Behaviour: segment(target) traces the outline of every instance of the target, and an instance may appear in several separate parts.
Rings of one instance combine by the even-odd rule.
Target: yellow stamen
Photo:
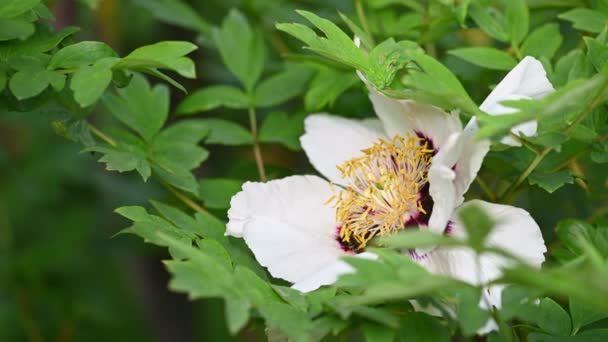
[[[347,161],[337,167],[344,179],[350,180],[350,186],[334,195],[328,202],[335,202],[337,221],[342,225],[339,234],[340,240],[357,250],[363,249],[372,238],[403,229],[410,218],[421,213],[426,214],[419,197],[419,191],[428,183],[427,175],[431,162],[434,150],[428,147],[426,139],[409,136],[404,137],[397,136],[390,141],[381,139],[369,148],[362,150],[364,155]]]

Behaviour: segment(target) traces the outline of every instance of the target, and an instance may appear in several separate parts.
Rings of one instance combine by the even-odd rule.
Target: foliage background
[[[0,276],[0,341],[75,341],[112,340],[189,341],[230,339],[223,316],[223,303],[215,298],[190,302],[186,296],[166,290],[169,277],[161,261],[168,258],[166,250],[142,244],[140,239],[129,235],[112,236],[129,225],[129,221],[113,213],[114,208],[129,205],[149,206],[148,200],[153,199],[180,206],[180,202],[153,180],[143,183],[137,173],[108,173],[93,152],[79,153],[82,147],[54,133],[52,123],[58,119],[47,113],[24,113],[6,110],[0,113]],[[178,80],[191,92],[205,86],[223,84],[238,85],[238,81],[227,70],[210,36],[211,26],[219,26],[231,9],[237,8],[245,15],[267,47],[263,76],[267,77],[282,72],[285,54],[301,54],[301,43],[276,30],[276,22],[303,22],[293,10],[305,9],[339,23],[338,11],[357,19],[357,6],[363,6],[368,13],[372,29],[378,36],[417,40],[436,55],[461,81],[478,104],[505,73],[469,63],[446,51],[465,46],[494,46],[515,55],[508,44],[494,39],[469,19],[467,29],[460,27],[453,13],[429,12],[421,19],[413,16],[409,2],[435,8],[452,1],[359,1],[195,0],[184,2],[165,0],[58,0],[47,2],[57,18],[53,24],[57,29],[72,25],[83,28],[75,36],[75,41],[96,40],[105,42],[123,56],[138,47],[164,40],[194,41],[201,48],[189,56],[195,61],[198,78]],[[283,111],[291,121],[279,125],[280,129],[290,128],[286,134],[277,138],[267,133],[262,149],[269,178],[312,171],[294,138],[301,133],[304,114],[323,109],[349,117],[369,117],[374,114],[362,84],[337,65],[329,65],[341,75],[346,74],[335,92],[335,98],[323,99],[307,92],[314,84],[293,83],[295,93],[287,100],[258,110],[259,123]],[[576,218],[605,224],[608,204],[608,164],[593,163],[588,153],[567,166],[568,176],[557,181],[558,185],[552,194],[537,186],[525,186],[516,198],[516,204],[530,211],[541,227],[550,251],[560,246],[554,236],[557,223],[565,218]],[[585,48],[580,35],[595,36],[594,32],[576,30],[569,21],[557,19],[557,15],[578,7],[594,7],[605,13],[608,6],[603,1],[529,0],[531,31],[548,22],[558,29],[562,38],[552,54],[545,57],[548,63],[555,62],[574,49]],[[209,145],[210,158],[194,171],[202,179],[224,178],[236,183],[259,178],[250,146]],[[505,188],[503,181],[517,175],[522,163],[531,158],[524,149],[503,154],[497,150],[486,160],[482,175],[494,188]],[[241,109],[215,108],[205,113],[202,117],[219,117],[247,126],[248,118]],[[117,126],[104,107],[98,105],[87,120],[102,128]],[[247,326],[237,337],[242,340],[264,339],[264,327],[258,322]],[[204,198],[203,202],[219,217],[225,217],[226,195],[220,198]],[[184,14],[165,10],[178,3],[188,3],[198,19],[187,20]],[[184,92],[171,88],[171,113],[185,97]],[[469,195],[475,198],[486,196],[478,184]],[[221,187],[228,193],[234,189],[231,183]],[[598,125],[597,134],[605,133],[605,126]],[[606,320],[596,323],[595,327],[606,327]],[[608,149],[593,146],[596,151],[607,153]],[[483,7],[497,2],[481,1]],[[168,122],[180,120],[171,114]],[[320,89],[320,93],[333,94],[330,90]],[[562,87],[567,78],[554,84]]]

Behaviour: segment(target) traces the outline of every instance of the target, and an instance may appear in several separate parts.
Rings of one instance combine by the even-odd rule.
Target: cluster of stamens
[[[349,160],[338,167],[344,179],[350,180],[350,185],[333,196],[329,201],[335,203],[337,220],[339,224],[339,240],[348,250],[357,251],[363,249],[372,238],[404,229],[414,221],[416,217],[427,212],[422,206],[421,190],[428,182],[427,176],[434,151],[425,138],[408,136],[404,138],[397,136],[390,141],[381,139],[368,149],[363,150],[363,156]]]

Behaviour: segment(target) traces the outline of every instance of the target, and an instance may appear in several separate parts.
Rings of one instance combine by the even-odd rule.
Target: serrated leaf
[[[291,35],[305,43],[307,47],[315,52],[328,58],[333,59],[359,70],[365,70],[367,67],[366,55],[360,49],[356,47],[352,39],[347,35],[337,26],[329,20],[321,18],[310,12],[299,10],[297,13],[304,17],[316,27],[324,33],[325,37],[320,37],[311,29],[305,25],[294,23],[290,24],[282,23],[276,25],[277,29],[285,32]]]
[[[530,185],[537,185],[546,191],[552,193],[560,188],[566,184],[571,184],[574,182],[574,178],[571,173],[567,170],[562,170],[557,172],[551,173],[544,173],[540,171],[534,172],[529,176],[529,181]]]
[[[117,95],[111,94],[106,94],[103,98],[103,103],[110,112],[119,120],[140,134],[146,141],[150,141],[159,130],[163,126],[168,115],[169,107],[169,93],[167,87],[163,85],[159,85],[152,87],[144,77],[140,75],[135,75],[128,86],[121,89],[117,89]]]
[[[249,98],[239,89],[235,87],[223,85],[219,85],[217,86],[212,86],[200,89],[185,98],[178,106],[176,110],[176,114],[193,114],[200,112],[208,111],[220,107],[224,107],[236,109],[246,109],[249,105]]]
[[[517,60],[503,51],[494,48],[482,47],[471,47],[469,48],[459,48],[448,51],[448,53],[471,63],[485,68],[497,70],[510,70],[517,64]]]

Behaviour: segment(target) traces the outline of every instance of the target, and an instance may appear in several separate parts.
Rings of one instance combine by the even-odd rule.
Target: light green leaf
[[[532,56],[538,58],[544,57],[551,60],[562,43],[563,38],[559,30],[559,25],[551,23],[539,27],[530,33],[523,43],[521,49],[522,55],[527,56]]]
[[[265,47],[262,35],[252,29],[249,25],[245,17],[237,10],[233,9],[223,20],[221,28],[213,30],[213,39],[215,44],[218,48],[223,61],[233,75],[235,75],[242,83],[248,92],[252,90],[260,77],[264,67],[265,51]]]
[[[31,23],[23,20],[15,19],[4,19],[0,18],[0,26],[2,29],[0,32],[0,42],[15,39],[25,39],[32,35],[35,31],[35,26]]]
[[[224,107],[236,109],[243,109],[248,107],[249,103],[248,97],[239,89],[235,87],[223,85],[216,86],[212,86],[200,89],[185,98],[178,106],[176,110],[176,114],[195,114],[193,113],[208,111],[220,107]]]
[[[237,334],[246,324],[248,322],[250,315],[251,304],[247,301],[243,300],[238,300],[226,299],[225,304],[225,314],[229,332],[233,335]]]
[[[469,7],[469,14],[475,22],[482,30],[492,37],[500,41],[505,42],[509,42],[509,35],[506,31],[502,23],[504,19],[500,15],[498,12],[494,11],[490,12],[490,8],[474,2]]]
[[[312,75],[312,69],[295,66],[289,66],[282,72],[262,81],[254,90],[254,105],[257,107],[269,107],[278,105],[300,94],[304,91],[306,84]]]
[[[485,241],[496,223],[484,210],[473,201],[470,201],[460,207],[457,212],[467,233],[468,241],[472,248],[479,249],[485,244]]]
[[[566,184],[573,184],[574,179],[570,171],[566,170],[562,170],[554,173],[545,173],[538,171],[532,173],[529,177],[529,181],[530,185],[537,185],[542,188],[547,192],[552,193],[560,188]]]
[[[103,103],[110,112],[118,119],[137,132],[147,141],[151,140],[154,135],[158,132],[163,125],[168,115],[169,107],[169,93],[167,87],[163,85],[158,85],[152,88],[146,79],[140,75],[135,75],[128,86],[121,89],[117,89],[117,95],[111,94],[106,94],[103,98]]]
[[[499,70],[510,70],[517,64],[517,60],[503,51],[494,48],[482,47],[471,47],[469,48],[459,48],[448,51],[448,53],[476,65],[490,69]]]
[[[96,103],[112,80],[112,66],[119,62],[120,58],[108,57],[99,60],[91,66],[86,66],[78,70],[74,75],[71,82],[70,87],[74,93],[74,99],[79,103],[81,107],[86,107]]]
[[[0,47],[0,55],[4,55],[8,57],[12,55],[23,55],[30,54],[30,55],[42,52],[46,52],[54,48],[67,37],[79,31],[80,29],[72,26],[68,26],[57,32],[52,31],[44,26],[39,25],[35,33],[26,40],[24,41],[16,40],[6,44],[6,45]]]
[[[205,179],[201,179],[200,183],[199,196],[204,202],[205,206],[212,209],[225,209],[229,208],[231,199],[235,194],[241,190],[242,181],[232,179],[212,178],[207,178]]]
[[[78,68],[95,63],[97,60],[108,57],[118,57],[115,51],[105,43],[92,41],[83,41],[63,48],[54,54],[48,66],[48,69],[69,68]]]
[[[529,27],[529,11],[525,0],[510,0],[507,2],[505,22],[509,34],[511,43],[516,46],[526,37]]]
[[[0,6],[0,18],[13,18],[22,14],[32,9],[39,4],[41,0],[3,0]]]
[[[587,55],[589,59],[598,72],[604,67],[604,66],[608,64],[608,45],[604,43],[603,45],[598,39],[593,39],[589,37],[584,37],[585,42],[587,46]]]
[[[49,84],[61,81],[65,76],[56,73],[51,71],[35,69],[33,70],[22,70],[13,74],[9,82],[9,87],[11,91],[17,99],[22,100],[36,96],[46,89]]]
[[[196,71],[193,61],[189,58],[184,56],[197,49],[197,46],[189,42],[175,41],[165,41],[141,47],[134,50],[114,67],[119,68],[140,69],[153,68],[168,69],[176,72],[182,76],[188,78],[196,78]]]
[[[333,59],[359,70],[363,70],[367,69],[367,58],[361,49],[356,47],[351,37],[347,35],[337,26],[329,20],[321,18],[311,12],[301,11],[296,11],[313,24],[313,25],[324,33],[324,37],[319,36],[311,29],[305,25],[294,23],[289,24],[285,23],[276,24],[277,29],[285,32],[304,42],[308,48],[315,52],[328,58]]]
[[[304,101],[306,110],[311,111],[316,111],[328,106],[332,106],[337,98],[348,89],[361,82],[354,71],[344,71],[322,67],[319,71],[313,78],[305,95]]]
[[[590,32],[594,33],[598,33],[602,31],[606,26],[608,22],[608,15],[598,11],[586,8],[576,8],[561,14],[557,16],[560,17],[558,18],[572,22],[573,26],[578,30]]]

